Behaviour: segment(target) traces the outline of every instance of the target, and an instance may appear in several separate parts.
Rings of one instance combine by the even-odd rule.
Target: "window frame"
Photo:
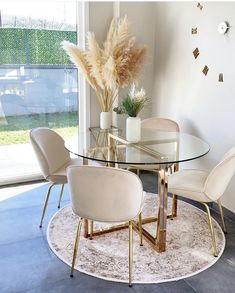
[[[78,87],[79,91],[78,104],[79,110],[78,108],[79,114],[79,131],[86,132],[87,130],[90,126],[90,87],[83,74],[79,70],[78,75]],[[77,27],[78,25],[77,34],[77,38],[80,49],[81,47],[84,51],[85,50],[86,44],[86,36],[89,29],[89,3],[87,2],[79,2],[81,1],[77,2]],[[80,143],[86,145],[86,141]]]

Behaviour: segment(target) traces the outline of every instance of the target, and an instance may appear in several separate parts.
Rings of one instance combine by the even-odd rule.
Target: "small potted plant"
[[[137,142],[140,140],[141,136],[141,118],[137,117],[140,112],[149,100],[144,89],[142,87],[140,90],[136,89],[135,84],[133,84],[130,90],[128,95],[122,100],[121,105],[113,109],[118,114],[126,114],[129,116],[126,121],[126,139],[130,142]]]

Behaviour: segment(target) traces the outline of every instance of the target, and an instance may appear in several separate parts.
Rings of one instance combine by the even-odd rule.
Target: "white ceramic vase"
[[[126,137],[127,141],[134,143],[140,141],[141,137],[141,119],[138,117],[128,117],[126,121]]]
[[[100,128],[103,129],[110,129],[111,127],[111,113],[109,112],[101,112],[100,115]]]

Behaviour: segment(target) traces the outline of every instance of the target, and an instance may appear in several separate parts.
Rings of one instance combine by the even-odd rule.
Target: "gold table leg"
[[[90,236],[88,229],[88,220],[86,219],[84,219],[84,237],[87,238]]]
[[[93,228],[94,224],[93,226],[94,223],[93,220],[90,220],[90,231],[89,238],[91,241],[93,236],[93,232],[94,226]]]
[[[145,239],[156,251],[160,252],[164,252],[166,249],[166,227],[167,219],[172,217],[172,215],[167,215],[167,188],[168,190],[167,181],[167,173],[164,168],[159,171],[159,206],[158,217],[150,217],[135,221],[133,221],[133,228],[138,234],[142,230],[142,234]],[[84,225],[85,229],[84,236],[86,238],[98,236],[113,232],[119,231],[123,229],[128,229],[129,225],[128,223],[121,224],[110,227],[97,230],[93,230],[92,233],[89,233],[89,229],[88,220],[84,219]],[[157,222],[156,236],[151,235],[143,226],[144,225],[153,222]],[[140,221],[142,221],[142,229],[140,227]]]
[[[173,218],[173,217],[177,217],[177,195],[173,194],[172,207],[172,220]],[[180,164],[176,163],[173,168],[174,168],[174,172],[177,172],[179,169],[179,165]]]
[[[158,180],[159,180],[158,184],[159,192],[159,205],[158,218],[156,236],[155,241],[156,239],[156,248],[158,252],[164,252],[166,249],[166,233],[167,213],[167,202],[168,194],[167,196],[168,186],[167,177],[167,173],[164,167],[164,165],[159,172],[159,176]]]
[[[166,226],[167,218],[172,218],[172,214],[168,216],[167,213],[167,197],[168,197],[167,193],[168,189],[167,176],[167,168],[163,165],[158,173],[159,183],[159,206],[158,217],[152,217],[141,219],[137,222],[133,221],[133,229],[137,232],[141,234],[142,229],[142,234],[145,238],[152,246],[156,250],[159,252],[164,252],[166,249]],[[84,238],[90,238],[108,233],[125,229],[129,227],[128,223],[118,225],[103,229],[97,230],[93,230],[93,223],[91,223],[91,233],[89,233],[89,224],[87,219],[84,219]],[[157,222],[156,236],[151,235],[146,229],[140,227],[141,220],[142,220],[142,225],[153,222]],[[111,156],[111,137],[109,134],[108,139],[108,144],[109,148],[108,155],[109,161]],[[176,208],[171,210],[174,212],[174,216],[176,216],[177,206],[177,200],[174,206]],[[88,165],[88,160],[83,158],[83,165]],[[118,164],[112,164],[109,162],[108,166],[118,167]],[[142,237],[141,239],[141,245],[142,243]]]

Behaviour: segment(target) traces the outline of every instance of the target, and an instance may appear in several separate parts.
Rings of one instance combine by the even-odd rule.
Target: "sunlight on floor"
[[[14,197],[24,192],[26,192],[33,189],[37,188],[46,184],[49,184],[45,182],[41,183],[37,183],[33,184],[25,185],[10,187],[1,188],[0,191],[0,202],[7,199]]]

